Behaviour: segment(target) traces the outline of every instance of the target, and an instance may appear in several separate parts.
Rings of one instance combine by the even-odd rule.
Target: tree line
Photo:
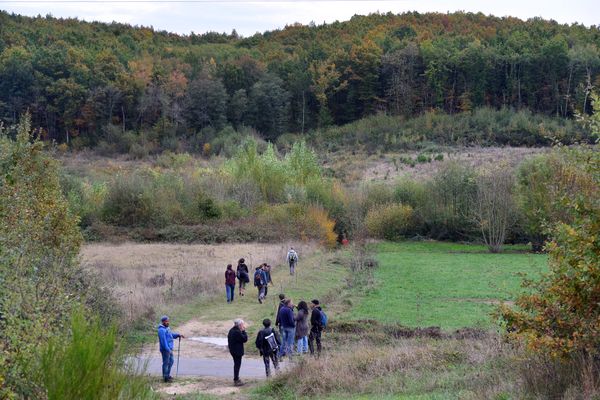
[[[242,39],[236,32],[225,34],[214,33],[180,35],[122,24],[87,23],[73,19],[59,19],[48,16],[31,18],[1,12],[0,17],[0,119],[14,125],[21,113],[30,110],[33,126],[38,127],[43,138],[92,146],[107,136],[107,130],[154,131],[161,142],[174,137],[202,137],[204,128],[219,130],[227,125],[252,127],[270,141],[287,132],[302,133],[327,126],[345,124],[379,112],[408,117],[436,109],[451,114],[487,107],[525,109],[562,118],[591,111],[589,96],[591,88],[600,84],[600,31],[597,26],[568,25],[536,18],[525,21],[508,17],[501,18],[470,13],[436,13],[372,14],[329,24],[292,25]]]

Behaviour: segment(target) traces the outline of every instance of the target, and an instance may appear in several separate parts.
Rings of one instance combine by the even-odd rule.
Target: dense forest
[[[28,109],[43,138],[89,147],[123,132],[152,132],[161,144],[178,137],[202,137],[226,127],[251,127],[269,141],[287,132],[302,133],[334,125],[341,125],[378,113],[407,117],[422,115],[433,110],[451,114],[484,108],[521,110],[566,119],[578,112],[590,112],[590,88],[600,85],[600,29],[594,26],[566,25],[540,19],[521,20],[468,13],[441,14],[437,13],[374,14],[353,17],[350,21],[319,25],[295,25],[245,38],[238,35],[213,33],[182,35],[116,23],[107,24],[49,17],[30,18],[1,12],[0,17],[0,118],[10,126]]]

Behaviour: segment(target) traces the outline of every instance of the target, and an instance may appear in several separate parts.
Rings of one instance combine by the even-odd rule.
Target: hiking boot
[[[262,304],[262,299],[260,298],[258,298],[259,303]]]
[[[167,383],[169,383],[173,381],[173,377],[169,376],[169,377],[164,378],[164,382]]]
[[[238,381],[234,381],[234,386],[243,386],[244,384],[244,382],[240,380],[236,380]]]

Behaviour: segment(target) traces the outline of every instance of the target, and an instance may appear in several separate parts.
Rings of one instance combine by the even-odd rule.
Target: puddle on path
[[[218,346],[225,346],[225,348],[228,344],[228,339],[225,337],[216,337],[202,336],[200,337],[190,337],[189,340],[210,344]]]

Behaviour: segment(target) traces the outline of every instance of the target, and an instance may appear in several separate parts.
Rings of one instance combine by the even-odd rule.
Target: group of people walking
[[[271,363],[275,369],[279,369],[279,363],[287,356],[290,360],[294,354],[300,355],[309,353],[314,356],[316,342],[316,354],[321,355],[321,335],[327,324],[327,316],[322,309],[318,299],[313,299],[309,304],[305,301],[300,301],[296,307],[289,298],[280,293],[278,306],[275,318],[275,328],[270,319],[264,319],[262,323],[263,327],[257,334],[255,345],[263,359],[267,377],[271,375]],[[169,383],[172,379],[171,370],[173,364],[174,340],[185,337],[170,330],[168,316],[162,316],[158,330],[159,346],[162,357],[162,372],[164,381]],[[244,353],[244,345],[248,340],[246,323],[241,319],[236,319],[233,326],[228,333],[228,348],[234,363],[234,385],[244,385],[240,379],[239,374]],[[238,282],[238,296],[245,296],[246,285],[250,282],[250,272],[244,258],[240,258],[235,271],[230,263],[225,272],[225,280],[227,303],[234,302],[236,278]],[[264,263],[256,267],[253,277],[253,284],[258,290],[258,301],[262,304],[268,292],[269,284],[273,285],[271,274],[271,265]],[[292,246],[287,253],[286,260],[290,269],[290,275],[295,275],[298,258],[297,253]]]
[[[277,329],[273,328],[271,319],[266,319],[262,321],[263,328],[257,333],[255,345],[263,359],[267,378],[271,375],[271,363],[275,369],[279,369],[279,363],[287,356],[290,360],[293,354],[301,355],[306,353],[315,354],[315,342],[317,355],[321,355],[321,335],[327,323],[327,317],[321,307],[318,299],[313,299],[310,303],[310,312],[309,306],[305,301],[301,301],[295,307],[290,299],[283,294],[279,294],[280,301],[277,312],[275,325]],[[239,376],[242,358],[244,354],[244,345],[248,340],[245,321],[237,318],[228,334],[228,347],[234,362],[234,386],[244,385]],[[293,312],[296,307],[297,313]]]
[[[250,270],[244,258],[240,258],[234,272],[232,264],[228,264],[225,273],[225,282],[227,303],[232,303],[234,300],[236,280],[238,280],[239,296],[245,296],[246,285],[250,282]],[[273,284],[271,273],[272,267],[267,263],[261,263],[255,270],[252,277],[253,285],[257,288],[258,302],[262,304],[268,293],[268,286]],[[299,256],[292,246],[287,254],[286,259],[290,269],[290,275],[294,275]]]

